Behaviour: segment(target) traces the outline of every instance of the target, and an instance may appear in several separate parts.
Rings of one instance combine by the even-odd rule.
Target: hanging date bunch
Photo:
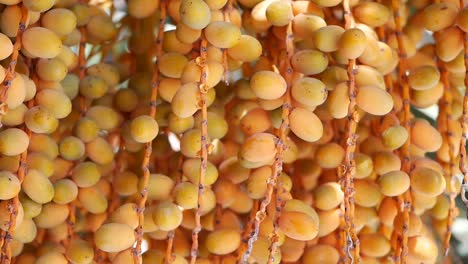
[[[465,149],[468,133],[468,4],[461,0],[77,0],[0,0],[0,229],[0,264],[167,264],[193,264],[364,263],[450,263],[455,253],[451,246],[454,221],[468,208],[468,161]]]

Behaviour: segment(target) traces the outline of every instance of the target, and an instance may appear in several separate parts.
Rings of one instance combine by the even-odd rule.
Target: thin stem
[[[0,263],[5,264],[10,263],[11,259],[11,244],[12,238],[16,223],[16,218],[18,214],[18,207],[20,202],[18,196],[16,196],[9,201],[9,205],[8,207],[10,215],[9,223],[8,228],[4,235],[5,240],[4,240],[2,248],[2,257]],[[21,185],[27,172],[27,163],[28,149],[21,154],[19,163],[19,167],[17,173],[18,179]],[[27,127],[28,126],[23,126],[23,130],[27,133],[29,139],[31,139],[32,133]],[[34,98],[28,102],[28,108],[32,108],[34,105]]]
[[[86,38],[86,28],[82,26],[80,29],[81,36],[79,45],[78,54],[78,61],[77,70],[78,76],[80,80],[84,78],[86,73],[86,65],[87,61],[85,52],[87,39]],[[67,248],[71,241],[75,236],[74,228],[76,221],[76,210],[75,201],[73,201],[68,204],[69,209],[69,216],[67,222],[67,234],[68,232],[67,239],[63,242]],[[79,109],[81,117],[85,116],[87,109],[88,103],[86,99],[83,95],[79,94]],[[73,168],[79,164],[76,161],[72,167]],[[73,169],[71,169],[69,173],[71,174]]]
[[[28,11],[25,6],[21,6],[21,18],[16,36],[16,41],[14,45],[11,60],[5,78],[0,86],[0,123],[1,121],[1,117],[8,111],[8,107],[6,104],[7,96],[7,92],[11,85],[11,81],[17,76],[15,70],[19,54],[22,44],[22,35],[26,28],[26,22],[28,18]],[[18,213],[18,208],[20,203],[18,195],[17,195],[8,202],[9,217],[8,228],[2,236],[2,246],[0,263],[11,264],[11,245],[12,237],[16,224],[16,220]],[[28,153],[28,149],[21,154],[17,174],[17,178],[21,184],[27,171],[27,165],[26,161]],[[23,129],[25,131],[29,139],[31,138],[31,132],[25,125]],[[32,107],[34,100],[30,100],[27,107]]]
[[[252,210],[251,210],[246,222],[244,231],[242,237],[242,243],[238,250],[237,259],[238,263],[240,261],[246,251],[248,247],[247,243],[251,235],[255,220],[255,216],[257,211],[259,210],[259,206],[260,206],[259,200],[254,200]]]
[[[168,233],[166,242],[167,242],[165,259],[165,263],[168,264],[172,263],[174,261],[174,257],[172,253],[173,251],[173,247],[175,235],[175,231],[169,231]],[[178,169],[176,176],[175,182],[175,186],[178,186],[179,183],[182,182],[183,175],[183,171],[184,155],[180,154],[177,167]],[[173,196],[176,189],[177,188],[172,189],[173,194]]]
[[[117,34],[113,37],[109,43],[104,43],[106,44],[101,45],[101,56],[100,61],[102,62],[106,61],[106,57],[107,57],[112,47],[116,42],[118,38],[120,31],[123,27],[121,26],[120,25],[117,29]],[[109,4],[110,4],[109,11],[109,16],[112,20],[114,17],[115,11],[115,7],[113,1],[110,1]]]
[[[80,80],[84,78],[86,73],[86,54],[85,54],[87,38],[86,40],[86,29],[84,26],[80,28],[81,37],[79,45],[78,63],[77,72],[78,72],[78,76]],[[87,110],[87,106],[88,104],[87,100],[83,95],[79,94],[79,102],[80,112],[81,116],[84,116]]]
[[[285,39],[286,52],[284,54],[284,70],[283,75],[287,84],[287,88],[284,101],[282,107],[282,123],[277,134],[279,141],[284,144],[277,146],[278,150],[277,156],[275,160],[274,168],[276,171],[276,177],[280,176],[283,170],[283,154],[286,148],[285,144],[287,135],[287,129],[289,126],[289,116],[291,108],[291,99],[290,90],[292,85],[293,69],[291,63],[291,59],[294,54],[294,37],[292,29],[292,23],[289,23],[287,27]],[[285,192],[285,190],[281,185],[278,181],[276,185],[275,191],[276,195],[276,208],[273,221],[274,225],[273,235],[271,239],[272,243],[269,250],[268,264],[271,264],[275,262],[274,256],[279,246],[279,217],[286,202],[281,198],[283,193],[279,192]]]
[[[174,260],[172,253],[173,247],[174,237],[175,235],[175,231],[171,230],[173,231],[169,231],[167,235],[167,238],[166,243],[167,241],[165,260],[165,264],[169,264],[173,262]]]
[[[359,240],[356,233],[354,223],[354,192],[355,194],[353,181],[355,173],[355,162],[354,158],[357,144],[357,136],[356,131],[360,117],[356,107],[356,98],[358,91],[358,89],[355,84],[356,64],[356,59],[349,59],[347,67],[348,83],[348,92],[350,102],[348,108],[348,116],[346,144],[344,163],[341,167],[340,176],[341,174],[341,184],[344,194],[344,204],[343,209],[345,229],[344,235],[346,236],[340,240],[344,242],[343,249],[347,256],[344,262],[359,263],[360,258],[359,253]],[[345,28],[348,29],[353,28],[355,24],[354,18],[350,8],[349,0],[344,0],[343,4],[345,24]]]
[[[442,61],[439,61],[441,74],[441,80],[444,86],[444,93],[440,104],[441,106],[441,113],[438,115],[441,117],[445,131],[441,132],[443,133],[445,142],[448,144],[449,160],[449,168],[446,172],[446,180],[448,185],[448,189],[450,202],[450,207],[448,212],[445,236],[444,235],[442,248],[445,258],[449,259],[450,239],[452,234],[451,230],[455,213],[455,198],[457,194],[455,190],[455,183],[456,179],[455,174],[455,151],[456,147],[453,140],[454,136],[450,129],[452,117],[451,105],[453,101],[448,73]]]
[[[107,215],[109,216],[117,209],[120,204],[120,197],[118,193],[116,192],[115,187],[115,183],[114,181],[116,176],[126,169],[124,167],[125,162],[124,147],[124,141],[119,132],[118,132],[113,135],[115,140],[112,140],[114,149],[115,148],[119,148],[116,154],[116,162],[112,172],[112,176],[111,183],[112,187],[111,196],[111,200],[107,209]]]
[[[258,238],[260,226],[266,216],[266,210],[272,199],[273,193],[275,191],[278,177],[281,175],[283,167],[283,154],[286,148],[285,139],[286,139],[287,129],[289,126],[289,116],[292,106],[290,101],[289,88],[292,78],[293,71],[289,59],[286,59],[286,69],[284,74],[288,87],[282,107],[282,122],[277,134],[278,136],[276,144],[276,152],[275,161],[272,167],[272,172],[267,181],[267,190],[265,195],[260,204],[260,208],[255,214],[255,219],[253,223],[253,230],[250,232],[246,250],[242,256],[241,263],[246,263],[253,250],[253,245]],[[288,58],[292,57],[294,50],[293,42],[294,37],[292,34],[292,25],[289,24],[286,38],[287,44],[287,53]],[[269,264],[272,259],[272,255],[276,249],[277,245],[273,245],[270,248],[270,253]],[[275,238],[277,230],[275,232],[273,239],[273,244],[276,244]],[[274,40],[270,44],[274,45]],[[281,210],[281,207],[277,209]]]
[[[208,149],[209,145],[208,132],[208,123],[206,98],[206,94],[208,91],[207,81],[208,75],[208,68],[206,63],[207,57],[207,49],[208,43],[204,36],[202,36],[200,47],[200,56],[195,60],[201,69],[201,75],[199,85],[200,94],[198,103],[201,110],[201,119],[200,123],[201,127],[201,146],[200,155],[201,157],[200,174],[198,181],[198,189],[197,208],[195,212],[195,226],[192,232],[192,237],[191,258],[190,263],[195,264],[198,253],[198,235],[202,228],[200,219],[202,214],[202,196],[205,189],[204,185],[208,161]]]
[[[227,49],[222,49],[223,55],[223,60],[224,74],[223,78],[226,85],[229,85],[229,77],[228,60]],[[223,17],[226,22],[231,22],[230,17],[232,10],[232,0],[228,0],[223,9]]]
[[[403,125],[408,133],[408,138],[402,148],[401,154],[402,162],[402,170],[409,174],[411,164],[410,153],[409,149],[411,141],[410,118],[411,118],[410,107],[410,92],[406,74],[407,68],[407,55],[403,41],[403,36],[401,16],[400,12],[402,9],[400,0],[392,0],[393,17],[395,22],[395,35],[398,43],[399,59],[400,57],[398,68],[398,85],[401,89],[403,100]],[[406,263],[406,259],[408,254],[408,228],[403,228],[403,232],[401,236],[398,240],[402,242],[399,248],[398,246],[395,251],[395,263]],[[401,198],[403,201],[401,208],[400,208],[403,214],[403,226],[409,226],[409,212],[411,209],[411,195],[409,189]]]
[[[13,47],[13,50],[8,68],[3,81],[0,85],[0,122],[2,116],[8,112],[8,107],[6,102],[8,94],[7,93],[9,88],[11,87],[12,81],[16,76],[15,70],[17,63],[20,50],[22,46],[22,36],[27,27],[26,23],[29,15],[28,10],[24,5],[21,5],[21,18],[16,36],[16,41]]]
[[[145,144],[145,149],[143,161],[141,166],[143,173],[142,183],[140,193],[141,196],[137,204],[136,210],[139,217],[139,222],[136,231],[136,243],[133,254],[133,259],[135,264],[140,263],[141,247],[143,236],[144,211],[146,205],[148,194],[147,188],[150,175],[149,163],[152,151],[152,143],[151,141]],[[156,41],[156,61],[154,67],[154,72],[151,81],[150,113],[148,114],[154,119],[156,115],[157,98],[160,78],[158,67],[158,61],[162,53],[162,46],[164,35],[164,28],[166,20],[166,0],[161,0],[160,5],[160,10],[161,14],[160,19],[159,30]]]
[[[465,205],[468,211],[468,200],[466,196],[468,189],[468,170],[466,145],[468,136],[468,33],[464,33],[464,55],[465,75],[464,80],[465,88],[465,92],[463,100],[463,111],[460,123],[462,128],[462,134],[459,146],[460,157],[459,168],[463,175],[462,185],[460,190],[461,194],[461,198]],[[465,7],[464,6],[464,1],[460,0],[461,8]]]

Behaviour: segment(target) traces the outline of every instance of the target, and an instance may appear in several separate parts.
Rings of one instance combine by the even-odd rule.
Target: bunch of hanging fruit
[[[458,194],[468,206],[468,161],[465,148],[468,133],[468,8],[462,0],[61,0],[0,0],[0,139],[0,264],[142,264],[172,264],[383,263],[450,263],[452,251],[450,245],[452,225],[459,212],[455,202]]]

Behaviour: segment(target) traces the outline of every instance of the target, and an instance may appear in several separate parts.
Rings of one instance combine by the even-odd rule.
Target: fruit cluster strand
[[[26,28],[26,22],[28,18],[28,9],[21,4],[21,19],[18,26],[18,30],[16,34],[16,41],[13,47],[13,51],[11,56],[11,60],[4,79],[0,86],[0,122],[2,117],[9,110],[6,103],[8,90],[11,86],[11,83],[16,76],[15,68],[16,66],[20,50],[22,46],[22,35]],[[19,208],[19,199],[17,195],[10,200],[8,205],[9,219],[7,226],[7,230],[3,230],[1,236],[1,248],[0,263],[5,264],[11,263],[12,254],[11,253],[11,245],[12,237],[16,224],[16,220]],[[19,167],[17,173],[17,177],[20,183],[22,184],[27,167],[26,159],[27,159],[28,152],[27,150],[20,154]],[[24,128],[29,138],[31,137],[31,130]]]
[[[401,153],[402,169],[404,172],[409,173],[411,165],[410,150],[411,139],[410,116],[410,89],[407,80],[407,65],[406,67],[407,54],[403,38],[401,19],[402,15],[401,10],[401,4],[400,0],[392,0],[393,15],[395,26],[395,35],[397,40],[398,46],[399,63],[398,64],[398,85],[401,91],[403,104],[402,115],[402,122],[406,131],[407,131],[408,137],[403,145]],[[395,259],[396,263],[406,263],[408,252],[408,235],[409,217],[411,209],[411,192],[409,189],[401,196],[399,208],[403,216],[403,231],[401,235],[398,235],[399,246],[395,249]]]
[[[354,160],[358,135],[356,133],[357,128],[360,117],[356,107],[356,97],[358,92],[358,88],[355,83],[356,59],[349,59],[347,67],[349,102],[347,119],[348,119],[346,138],[346,143],[344,163],[340,169],[342,170],[339,172],[341,184],[344,194],[344,213],[345,227],[344,237],[345,244],[343,245],[345,248],[344,250],[347,254],[345,263],[360,263],[359,248],[359,240],[356,233],[354,223],[355,206],[354,203],[354,188],[353,184],[356,167]],[[343,8],[345,23],[345,29],[350,29],[355,27],[355,21],[349,5],[349,0],[343,0]]]
[[[145,143],[142,163],[141,168],[143,173],[140,186],[139,184],[140,192],[140,198],[135,209],[138,215],[138,225],[136,229],[136,240],[135,251],[133,254],[133,263],[141,263],[140,257],[143,238],[143,234],[144,214],[148,197],[148,186],[150,175],[150,161],[152,150],[152,141],[149,142]],[[160,83],[159,61],[162,55],[162,47],[164,39],[164,30],[166,19],[166,0],[160,0],[160,11],[161,11],[159,24],[159,28],[156,40],[156,61],[154,65],[154,71],[150,81],[151,92],[149,104],[150,108],[149,116],[154,119],[156,117],[157,105],[158,91]]]
[[[153,263],[193,264],[366,263],[429,263],[448,262],[455,252],[450,249],[458,236],[454,223],[458,222],[457,189],[468,208],[468,174],[466,148],[468,133],[468,40],[468,9],[463,1],[429,0],[131,0],[0,0],[0,137],[0,263],[30,264]]]

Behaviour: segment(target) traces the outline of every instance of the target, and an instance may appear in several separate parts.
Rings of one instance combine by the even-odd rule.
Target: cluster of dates
[[[32,264],[229,263],[269,264],[274,263],[440,263],[450,256],[451,227],[458,212],[454,200],[468,179],[465,144],[468,133],[468,97],[465,93],[468,62],[468,11],[463,0],[159,0],[0,0],[0,177],[0,263]],[[414,115],[436,107],[437,122]]]

